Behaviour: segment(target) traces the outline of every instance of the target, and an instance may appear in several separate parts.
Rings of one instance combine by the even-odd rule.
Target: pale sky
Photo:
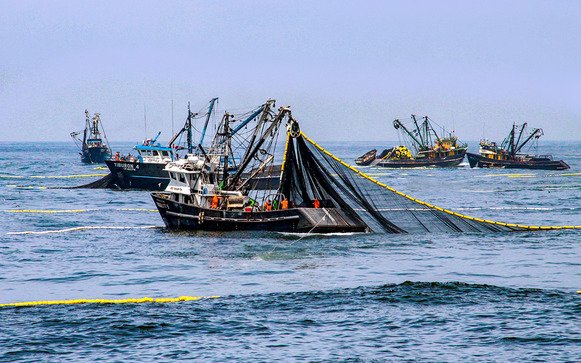
[[[144,139],[144,104],[147,110],[149,136],[161,129],[163,141],[170,139],[172,98],[176,125],[183,121],[188,100],[195,110],[205,106],[212,97],[220,97],[219,112],[253,107],[275,97],[278,106],[290,105],[304,132],[318,140],[397,140],[392,124],[394,118],[408,119],[410,114],[429,115],[435,122],[454,130],[462,140],[477,140],[484,136],[501,141],[515,121],[543,128],[547,140],[581,140],[581,1],[182,1],[0,1],[0,141],[67,141],[71,131],[83,129],[85,107],[92,113],[99,112],[110,140],[136,141]]]

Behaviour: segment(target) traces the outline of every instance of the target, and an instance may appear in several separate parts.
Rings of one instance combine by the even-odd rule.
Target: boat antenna
[[[147,139],[147,121],[146,110],[146,106],[144,102],[144,125],[145,139]]]
[[[171,124],[172,136],[174,133],[174,101],[172,97],[171,104]]]

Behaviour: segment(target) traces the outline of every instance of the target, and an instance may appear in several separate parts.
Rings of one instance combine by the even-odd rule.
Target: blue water
[[[366,234],[305,237],[272,233],[183,233],[165,231],[148,192],[50,188],[84,184],[108,172],[95,165],[82,165],[73,144],[65,143],[0,143],[0,272],[0,303],[23,301],[85,298],[172,297],[183,295],[222,296],[218,298],[169,304],[87,305],[0,308],[0,361],[150,361],[157,360],[250,361],[306,360],[501,361],[581,361],[581,294],[581,231],[525,232],[521,233],[402,235]],[[581,171],[580,142],[558,143],[544,142],[542,151],[566,160],[573,168],[567,171],[485,170],[468,168],[396,170],[364,168],[365,172],[414,197],[473,216],[515,223],[551,225],[581,225]],[[373,143],[354,142],[321,144],[349,162],[372,147],[390,146]],[[129,152],[132,143],[120,143],[113,148]]]

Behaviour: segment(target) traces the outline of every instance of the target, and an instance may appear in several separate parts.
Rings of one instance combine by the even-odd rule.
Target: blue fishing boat
[[[111,157],[111,149],[109,148],[107,139],[100,120],[100,114],[96,112],[91,120],[88,110],[85,110],[86,119],[85,128],[83,131],[71,132],[71,136],[80,149],[81,161],[84,163],[103,163],[107,159]],[[83,139],[78,138],[83,133]]]
[[[165,189],[169,182],[169,177],[167,171],[164,171],[165,166],[170,162],[178,159],[178,152],[182,150],[187,150],[183,153],[191,153],[195,148],[193,141],[193,130],[192,121],[198,115],[191,112],[188,104],[188,116],[185,124],[183,128],[175,134],[166,146],[161,145],[157,140],[161,133],[160,131],[154,139],[147,139],[141,144],[135,145],[134,150],[138,153],[134,156],[131,155],[123,156],[118,152],[110,159],[105,161],[111,172],[111,179],[108,183],[122,189],[134,189],[161,190]],[[203,142],[203,136],[207,127],[216,102],[219,98],[213,98],[209,104],[204,126],[204,130],[200,142]],[[186,138],[185,146],[181,146],[179,140],[184,134]]]

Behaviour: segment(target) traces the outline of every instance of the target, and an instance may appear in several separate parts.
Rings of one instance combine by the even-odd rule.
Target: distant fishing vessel
[[[523,123],[521,126],[514,124],[509,134],[503,141],[500,146],[495,143],[488,140],[481,140],[480,145],[479,154],[470,153],[466,154],[471,167],[490,168],[509,168],[528,169],[551,170],[565,170],[571,167],[562,160],[553,160],[552,155],[537,155],[521,154],[523,147],[532,141],[537,141],[544,134],[541,128],[536,128],[523,140],[523,136],[527,127],[527,123]]]
[[[108,183],[123,189],[130,189],[163,190],[169,184],[169,177],[167,173],[164,169],[167,163],[177,159],[177,153],[181,150],[185,150],[189,153],[194,151],[193,130],[192,120],[198,115],[192,112],[188,103],[188,116],[184,125],[172,138],[169,142],[167,146],[162,146],[157,140],[161,133],[160,131],[153,139],[145,139],[142,144],[134,146],[137,155],[133,156],[122,156],[117,152],[113,158],[105,161],[111,172],[111,181]],[[199,143],[203,143],[204,136],[211,116],[218,98],[214,98],[210,100],[202,134]],[[181,146],[178,140],[183,134],[186,137],[185,146]]]
[[[111,150],[108,145],[108,142],[100,121],[100,114],[96,112],[91,120],[88,110],[85,110],[86,119],[84,131],[73,132],[70,134],[73,139],[80,149],[81,161],[84,163],[103,163],[107,159],[111,157]],[[78,138],[83,133],[83,139]]]
[[[377,155],[377,150],[373,149],[355,160],[356,164],[362,166],[370,165],[394,168],[431,167],[450,167],[457,166],[462,162],[467,149],[467,145],[459,143],[457,137],[451,133],[446,136],[437,133],[426,115],[420,125],[417,120],[415,115],[411,115],[413,127],[410,131],[399,119],[394,120],[393,125],[395,129],[402,133],[404,137],[408,139],[414,150],[414,153],[407,147],[403,145],[393,147],[389,149],[385,149],[380,155]]]

